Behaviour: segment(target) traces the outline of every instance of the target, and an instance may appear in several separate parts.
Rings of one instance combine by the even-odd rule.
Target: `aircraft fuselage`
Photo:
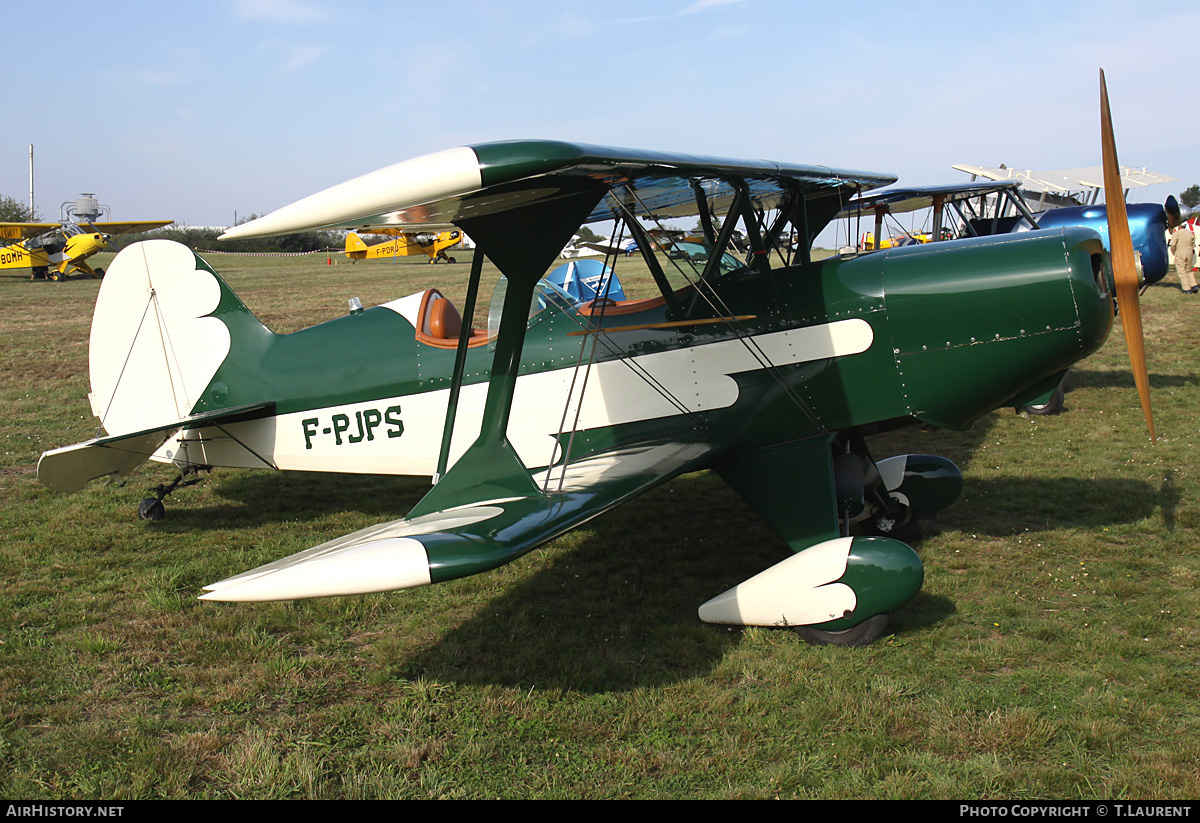
[[[521,366],[507,434],[529,468],[554,464],[569,445],[571,459],[661,431],[702,428],[731,448],[752,448],[851,429],[919,422],[956,429],[1036,388],[1100,346],[1111,327],[1111,302],[1098,236],[1086,229],[1067,229],[890,250],[774,271],[779,294],[769,298],[762,275],[745,271],[713,284],[730,315],[743,316],[736,332],[701,300],[685,318],[674,317],[662,299],[617,305],[606,313],[553,304],[531,316],[521,353]],[[305,470],[432,475],[435,470],[455,356],[454,340],[421,341],[416,295],[284,336],[264,328],[224,285],[220,307],[212,314],[229,330],[229,350],[190,413],[273,400],[275,415],[214,428],[184,429],[186,461],[205,464]],[[479,430],[494,345],[476,337],[468,351],[452,455],[461,454]],[[157,458],[179,459],[178,446],[170,440]]]

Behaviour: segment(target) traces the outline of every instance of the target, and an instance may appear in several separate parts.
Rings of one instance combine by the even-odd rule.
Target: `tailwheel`
[[[161,499],[154,497],[147,497],[140,501],[138,505],[138,514],[141,519],[154,522],[162,519],[165,515],[165,507]]]
[[[165,507],[162,501],[178,488],[190,486],[200,482],[199,470],[211,471],[211,467],[207,466],[189,464],[182,467],[178,478],[169,484],[159,484],[151,490],[154,496],[145,498],[140,501],[137,508],[138,515],[141,519],[152,522],[159,521],[165,517]]]
[[[845,647],[855,647],[869,645],[882,637],[889,623],[889,613],[881,613],[873,616],[853,627],[840,631],[826,631],[807,626],[795,626],[791,629],[810,645],[831,645]]]

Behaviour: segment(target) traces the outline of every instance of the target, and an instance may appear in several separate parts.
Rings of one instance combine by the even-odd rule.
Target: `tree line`
[[[301,253],[332,249],[340,251],[344,246],[344,233],[336,231],[310,231],[272,237],[226,240],[217,239],[226,229],[218,228],[192,227],[174,224],[169,226],[143,233],[111,237],[109,244],[110,251],[118,251],[133,243],[149,239],[168,239],[182,244],[192,249],[236,253]],[[255,219],[257,215],[252,215],[243,222]]]
[[[177,224],[143,233],[113,236],[108,243],[109,250],[116,251],[141,240],[156,238],[173,240],[196,250],[210,250],[249,253],[297,253],[333,249],[341,250],[344,245],[344,233],[333,231],[311,231],[275,237],[222,241],[217,239],[224,229],[218,228],[193,227]],[[0,194],[0,222],[47,222],[39,214],[17,199]],[[259,215],[250,215],[238,223],[256,219]]]

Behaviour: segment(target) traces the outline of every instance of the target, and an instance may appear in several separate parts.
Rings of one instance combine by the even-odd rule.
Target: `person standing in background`
[[[1195,234],[1187,222],[1183,222],[1173,232],[1168,245],[1173,258],[1175,268],[1180,280],[1181,288],[1184,293],[1193,294],[1200,292],[1193,270],[1196,257]]]

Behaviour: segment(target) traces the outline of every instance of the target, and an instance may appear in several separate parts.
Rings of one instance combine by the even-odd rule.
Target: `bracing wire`
[[[796,407],[813,423],[820,429],[825,428],[820,419],[803,400],[762,349],[753,339],[753,337],[740,321],[736,320],[733,313],[713,287],[701,278],[693,282],[676,262],[676,268],[688,281],[714,312],[723,318],[728,326],[754,359],[768,372]],[[635,191],[626,186],[627,190],[661,229],[663,228],[660,220],[642,202]],[[726,218],[736,220],[742,216],[730,213]]]
[[[600,328],[614,273],[605,280],[604,293],[598,300],[599,312],[587,324],[577,316],[567,314],[586,334],[583,340],[560,423],[560,432],[570,431],[561,459],[562,472],[558,480],[561,488],[579,424],[589,377],[600,346],[630,369],[649,386],[682,414],[696,418],[696,413],[651,374]],[[680,265],[678,258],[667,257],[675,270],[728,326],[750,355],[773,379],[796,408],[822,431],[825,427],[819,417],[798,394],[795,388],[770,358],[709,282],[698,272],[693,261],[688,260],[690,272]],[[780,231],[784,229],[791,218],[781,209],[774,225],[768,228],[765,213],[760,208],[755,217],[761,244],[775,245]],[[642,200],[634,188],[626,183],[624,187],[627,199],[636,204],[661,232],[668,233],[662,221]],[[622,216],[619,237],[623,238],[625,223],[638,218],[632,208],[610,192],[615,212]],[[566,426],[582,368],[582,377],[571,425]],[[724,220],[750,220],[745,211],[736,214],[731,211]],[[589,338],[596,341],[585,359],[584,352]],[[845,187],[837,186],[840,207]],[[776,249],[782,263],[788,265],[781,250]],[[552,481],[547,473],[546,486]],[[614,225],[614,235],[619,231]]]

